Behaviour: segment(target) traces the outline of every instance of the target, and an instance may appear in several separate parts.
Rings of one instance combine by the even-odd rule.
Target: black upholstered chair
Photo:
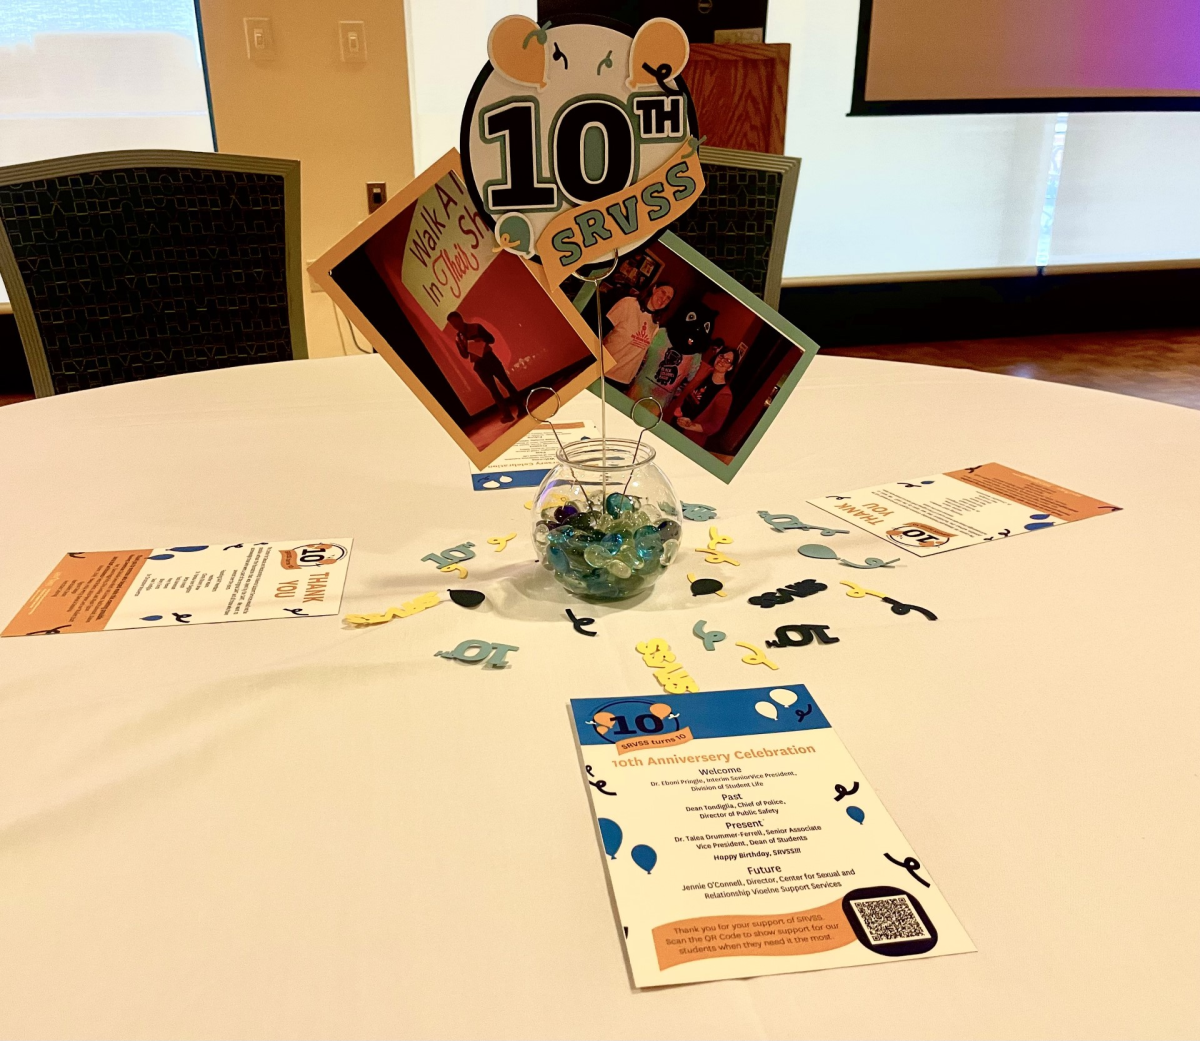
[[[778,308],[784,258],[801,160],[777,155],[701,146],[699,154],[707,186],[696,203],[671,226],[678,236],[772,307]]]
[[[38,396],[186,372],[307,356],[303,317],[299,165],[297,161],[178,151],[128,151],[90,154],[0,168],[0,273],[6,286]]]

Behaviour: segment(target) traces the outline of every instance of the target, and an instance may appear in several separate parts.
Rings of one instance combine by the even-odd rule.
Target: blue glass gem
[[[557,522],[562,523],[568,519],[575,516],[579,511],[575,506],[568,504],[555,508],[554,517]]]
[[[623,494],[614,492],[609,494],[605,501],[605,510],[612,517],[617,518],[621,513],[630,512],[634,507],[633,500],[628,496]]]
[[[682,532],[681,524],[673,520],[664,520],[658,524],[658,529],[664,541],[673,539],[677,541],[680,537]]]
[[[620,532],[610,532],[602,538],[600,545],[610,554],[615,555],[621,548],[625,541],[625,536]]]
[[[594,568],[600,568],[610,559],[611,555],[601,543],[593,543],[585,548],[583,555],[585,562]]]
[[[565,552],[560,548],[556,546],[551,546],[546,553],[555,570],[562,574],[570,571],[570,562]]]
[[[662,542],[656,533],[646,537],[638,536],[635,541],[636,554],[639,559],[646,563],[658,560],[662,553]]]
[[[574,534],[573,528],[570,525],[564,524],[553,528],[547,535],[547,540],[550,545],[556,545],[560,546],[570,541]]]

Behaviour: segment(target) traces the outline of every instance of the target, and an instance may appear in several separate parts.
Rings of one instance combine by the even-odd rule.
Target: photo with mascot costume
[[[717,312],[703,303],[696,303],[679,309],[652,342],[631,392],[633,398],[652,397],[665,410],[682,387],[695,376],[700,367],[703,353],[709,347]]]

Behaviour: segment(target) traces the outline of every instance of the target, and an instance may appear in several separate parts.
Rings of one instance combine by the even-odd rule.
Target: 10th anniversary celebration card
[[[649,698],[572,699],[571,707],[609,877],[636,987],[645,987],[800,971],[974,951],[970,938],[805,687],[796,685]]]
[[[1122,508],[996,463],[990,463],[917,479],[873,486],[846,494],[813,499],[807,501],[918,556],[927,556],[971,545],[1002,540],[1015,535],[1115,512]]]
[[[352,545],[351,539],[173,546],[169,548],[67,553],[0,635],[5,636],[44,635],[247,620],[334,615],[339,611]]]

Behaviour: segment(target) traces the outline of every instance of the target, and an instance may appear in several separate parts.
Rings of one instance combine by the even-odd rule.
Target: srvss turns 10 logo
[[[638,699],[626,699],[607,703],[595,712],[588,723],[603,740],[611,744],[616,744],[628,738],[676,732],[680,730],[679,714],[674,712],[669,704]]]
[[[340,545],[329,543],[310,543],[290,549],[281,550],[281,566],[289,571],[303,568],[329,566],[347,557],[347,550]]]

